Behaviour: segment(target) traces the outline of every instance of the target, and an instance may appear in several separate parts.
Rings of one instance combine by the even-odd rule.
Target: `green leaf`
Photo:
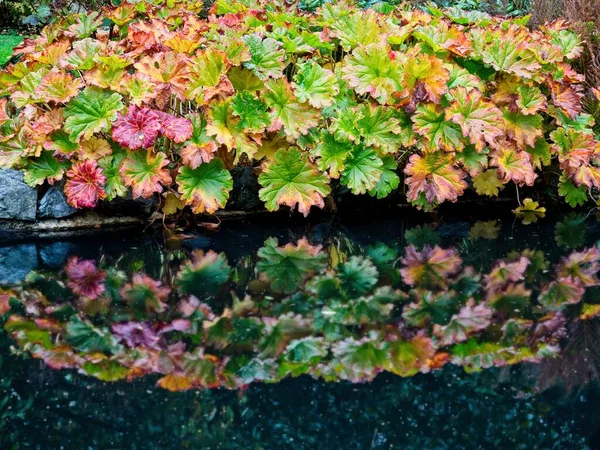
[[[586,186],[584,185],[578,187],[574,185],[570,179],[566,176],[562,174],[558,187],[558,192],[560,196],[565,197],[565,201],[573,208],[584,205],[587,202],[588,198]]]
[[[233,187],[233,183],[231,175],[224,167],[223,162],[218,158],[214,158],[210,162],[201,164],[195,170],[183,165],[179,170],[179,174],[176,180],[179,192],[182,194],[181,198],[186,204],[191,206],[194,213],[202,213],[206,212],[212,215],[218,208],[224,208],[229,197],[229,193]]]
[[[140,150],[138,151],[129,152],[127,157],[123,163],[120,172],[125,184],[132,187],[132,195],[134,199],[140,197],[149,198],[156,193],[162,192],[163,187],[171,185],[172,179],[166,166],[170,163],[164,153],[160,152],[155,154],[150,150]]]
[[[292,85],[299,100],[304,103],[309,102],[313,107],[320,108],[331,106],[334,102],[334,98],[339,91],[335,75],[330,71],[321,67],[320,65],[313,61],[300,64]]]
[[[342,174],[341,179],[342,184],[348,186],[354,195],[362,194],[375,189],[383,174],[383,162],[373,149],[361,146],[356,146],[346,160],[346,166]]]
[[[278,210],[280,205],[286,205],[293,209],[297,204],[299,212],[307,216],[312,206],[324,207],[324,198],[331,192],[326,175],[321,172],[296,148],[286,150],[282,149],[275,152],[274,159],[259,177],[259,182],[262,188],[259,192],[260,199],[266,203],[266,207],[270,211]]]
[[[390,104],[392,101],[392,94],[401,91],[402,71],[398,62],[391,59],[389,55],[389,47],[378,44],[374,44],[369,46],[356,48],[342,69],[343,79],[355,90],[357,94],[365,94],[369,95],[375,99],[381,104]]]
[[[294,339],[289,343],[283,353],[286,360],[296,363],[312,363],[317,362],[328,353],[327,344],[323,338],[309,336],[301,339]]]
[[[43,151],[39,157],[34,160],[29,160],[24,170],[24,181],[31,186],[41,185],[47,179],[51,184],[55,181],[62,179],[65,171],[69,167],[69,162],[59,162],[55,159],[50,151]]]
[[[317,165],[320,170],[328,172],[331,178],[336,179],[340,177],[340,173],[345,169],[344,161],[352,149],[352,145],[347,142],[340,142],[333,136],[324,130],[317,145],[312,153],[312,155],[319,158],[317,161]]]
[[[85,140],[91,138],[93,134],[102,131],[107,131],[110,127],[112,122],[117,119],[117,114],[124,106],[122,102],[122,96],[117,93],[112,93],[93,87],[88,87],[83,91],[70,101],[64,111],[64,115],[66,119],[64,127],[67,132],[70,133],[70,139],[77,143],[82,136]]]
[[[129,373],[129,369],[116,361],[108,360],[102,360],[96,363],[92,362],[85,362],[82,367],[83,371],[88,374],[102,381],[108,381],[110,382],[125,379]]]
[[[250,50],[251,59],[243,64],[245,67],[252,70],[260,80],[265,80],[269,78],[279,78],[283,76],[284,62],[285,54],[284,50],[280,48],[281,43],[271,38],[262,39],[257,33],[243,37],[244,40]]]
[[[99,165],[102,169],[102,173],[106,178],[104,189],[106,193],[106,198],[109,202],[117,197],[124,197],[127,193],[127,186],[125,185],[120,173],[121,166],[127,155],[126,151],[114,145],[112,154],[99,160]]]
[[[257,267],[262,279],[269,282],[273,291],[290,294],[294,292],[310,275],[320,272],[325,269],[327,257],[320,246],[311,246],[306,239],[301,239],[296,245],[288,244],[279,248],[277,238],[270,238],[265,241],[264,245],[258,252],[259,259]]]
[[[262,95],[266,103],[271,109],[272,129],[279,129],[283,126],[285,134],[297,139],[301,135],[305,134],[313,127],[319,124],[319,112],[308,105],[300,102],[293,93],[288,83],[283,79],[275,81],[272,80],[266,83],[267,91]]]
[[[412,119],[414,123],[414,131],[425,138],[425,147],[430,150],[437,151],[441,149],[449,151],[460,151],[464,146],[462,133],[456,124],[445,119],[445,114],[444,110],[431,103],[419,104],[415,113]]]
[[[379,180],[374,188],[369,191],[370,195],[379,199],[387,197],[390,193],[398,188],[400,181],[400,177],[396,174],[397,164],[393,156],[389,155],[384,155],[381,159],[383,163],[382,167],[383,171]]]
[[[62,130],[54,131],[50,136],[51,144],[51,148],[67,154],[77,151],[79,147],[79,145],[71,140],[70,141],[69,134]]]
[[[404,139],[401,135],[403,129],[394,114],[393,108],[379,107],[374,107],[368,103],[358,108],[359,114],[357,124],[363,143],[367,146],[380,148],[383,153],[396,153],[404,143]]]
[[[242,128],[245,132],[254,133],[260,133],[271,123],[266,104],[248,91],[242,91],[235,96],[231,104],[231,108],[233,115],[239,117],[240,121],[238,127]]]

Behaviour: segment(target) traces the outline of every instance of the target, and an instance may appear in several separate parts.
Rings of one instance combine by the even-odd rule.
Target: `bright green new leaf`
[[[231,108],[233,115],[240,118],[239,127],[244,129],[245,132],[254,133],[261,133],[266,127],[270,125],[270,119],[266,104],[248,91],[242,91],[235,96],[231,104]]]
[[[202,164],[195,169],[192,169],[187,166],[182,166],[179,170],[179,174],[176,180],[181,197],[184,202],[192,207],[194,213],[202,213],[206,212],[210,214],[214,213],[218,208],[224,208],[229,197],[229,193],[233,187],[233,183],[231,175],[224,167],[222,161],[218,158],[213,158],[210,162]]]
[[[314,62],[306,62],[298,66],[298,71],[294,79],[295,81],[292,85],[296,95],[301,102],[308,103],[316,108],[321,108],[329,106],[334,103],[334,97],[338,94],[339,89],[335,75],[330,71],[321,67],[320,65]]]
[[[67,162],[58,162],[53,156],[51,151],[43,151],[39,157],[28,162],[24,170],[24,181],[31,186],[42,185],[46,179],[51,184],[63,178],[64,173],[70,164]]]
[[[111,122],[117,119],[117,113],[123,108],[122,97],[119,93],[113,93],[93,87],[88,87],[77,96],[70,101],[64,111],[64,115],[66,119],[64,127],[67,132],[70,133],[70,140],[78,142],[81,137],[85,139],[90,139],[94,133],[110,130]]]
[[[336,140],[334,136],[326,132],[323,132],[313,152],[311,152],[313,156],[318,157],[316,162],[319,169],[328,172],[331,178],[336,179],[340,177],[340,173],[345,169],[344,161],[352,149],[352,144],[344,141],[341,142]]]
[[[271,38],[262,39],[257,33],[243,37],[250,50],[251,59],[243,64],[245,67],[252,70],[260,80],[264,80],[271,78],[279,78],[283,76],[285,53],[279,42]]]
[[[352,151],[348,156],[345,163],[345,168],[342,173],[341,180],[342,184],[348,186],[354,195],[362,194],[375,189],[383,174],[383,162],[372,148],[361,146],[355,146]]]
[[[286,205],[293,209],[297,204],[299,212],[307,216],[312,205],[322,208],[324,204],[324,198],[331,192],[326,175],[321,172],[296,148],[285,150],[280,150],[275,153],[273,160],[259,178],[259,182],[262,188],[259,192],[260,199],[265,202],[268,211],[278,210],[280,205]]]
[[[390,193],[398,188],[400,181],[400,177],[396,174],[397,164],[393,156],[389,155],[384,155],[381,159],[383,163],[382,167],[383,171],[379,180],[374,188],[369,191],[369,194],[380,199],[387,197]]]
[[[403,129],[395,115],[393,109],[379,106],[373,106],[369,104],[360,105],[357,125],[364,145],[380,148],[383,153],[396,153],[404,143],[404,139],[402,135]]]

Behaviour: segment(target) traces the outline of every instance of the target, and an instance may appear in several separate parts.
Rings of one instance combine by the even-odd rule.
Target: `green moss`
[[[23,38],[19,36],[11,35],[0,35],[0,66],[5,64],[11,57],[13,52],[13,48],[22,42]]]

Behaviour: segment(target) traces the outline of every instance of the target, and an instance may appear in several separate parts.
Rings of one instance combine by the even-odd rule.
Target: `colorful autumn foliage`
[[[554,183],[571,207],[584,203],[592,190],[600,190],[600,144],[592,132],[593,119],[582,111],[583,79],[569,64],[582,53],[580,39],[561,20],[532,31],[526,27],[526,19],[503,19],[431,6],[426,11],[388,5],[366,10],[338,1],[308,13],[283,2],[217,1],[206,19],[200,19],[201,2],[129,1],[97,13],[74,15],[46,27],[37,39],[28,39],[16,49],[21,59],[0,73],[0,151],[0,167],[21,168],[30,184],[54,183],[66,174],[65,190],[71,206],[91,208],[100,200],[124,196],[130,187],[135,198],[161,194],[199,213],[213,213],[226,205],[233,185],[229,171],[237,164],[260,166],[260,197],[271,212],[286,204],[307,216],[312,206],[324,207],[324,200],[339,183],[353,193],[384,198],[405,183],[408,200],[420,208],[431,208],[445,201],[455,202],[468,188],[487,196],[496,196],[506,183],[533,186],[544,170],[561,175]]]
[[[403,248],[381,243],[346,251],[337,244],[313,245],[305,238],[281,246],[276,238],[268,238],[259,250],[232,262],[224,253],[199,250],[170,252],[168,258],[160,258],[160,279],[136,271],[143,265],[132,264],[128,275],[113,264],[72,257],[61,272],[31,272],[23,283],[0,290],[0,312],[6,320],[5,329],[18,346],[54,369],[74,369],[104,381],[131,380],[151,374],[159,375],[158,386],[173,391],[219,387],[242,388],[253,382],[273,382],[305,374],[327,381],[367,382],[384,371],[403,376],[431,372],[452,363],[471,371],[554,358],[561,353],[566,326],[600,316],[597,296],[600,249],[577,243],[578,251],[564,254],[550,270],[543,251],[519,250],[496,262],[486,260],[477,270],[465,262],[473,257],[461,248],[439,246],[439,236],[427,226],[406,232],[407,245]],[[498,222],[477,222],[471,229],[472,240],[498,237]],[[574,216],[560,225],[574,232]],[[557,226],[557,244],[563,242]]]

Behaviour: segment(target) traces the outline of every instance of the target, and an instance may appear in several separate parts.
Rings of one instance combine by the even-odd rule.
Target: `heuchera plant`
[[[129,0],[116,7],[59,20],[15,50],[22,56],[0,73],[0,167],[23,169],[26,181],[34,186],[66,179],[65,190],[70,205],[88,209],[102,199],[111,200],[131,192],[134,198],[162,195],[165,212],[173,213],[187,204],[197,213],[212,213],[226,205],[233,183],[229,170],[240,164],[259,167],[260,198],[271,212],[286,204],[307,216],[312,206],[322,207],[333,186],[343,185],[352,193],[384,198],[405,184],[408,201],[426,210],[446,201],[454,202],[470,187],[480,195],[495,196],[509,183],[533,186],[543,173],[572,207],[583,204],[600,186],[600,144],[592,132],[593,119],[582,111],[583,79],[568,63],[582,52],[580,40],[562,20],[533,31],[526,27],[527,18],[504,20],[482,14],[430,7],[425,11],[387,5],[365,10],[343,2],[327,3],[312,14],[281,2],[217,1],[205,19],[200,18],[201,1]]]

